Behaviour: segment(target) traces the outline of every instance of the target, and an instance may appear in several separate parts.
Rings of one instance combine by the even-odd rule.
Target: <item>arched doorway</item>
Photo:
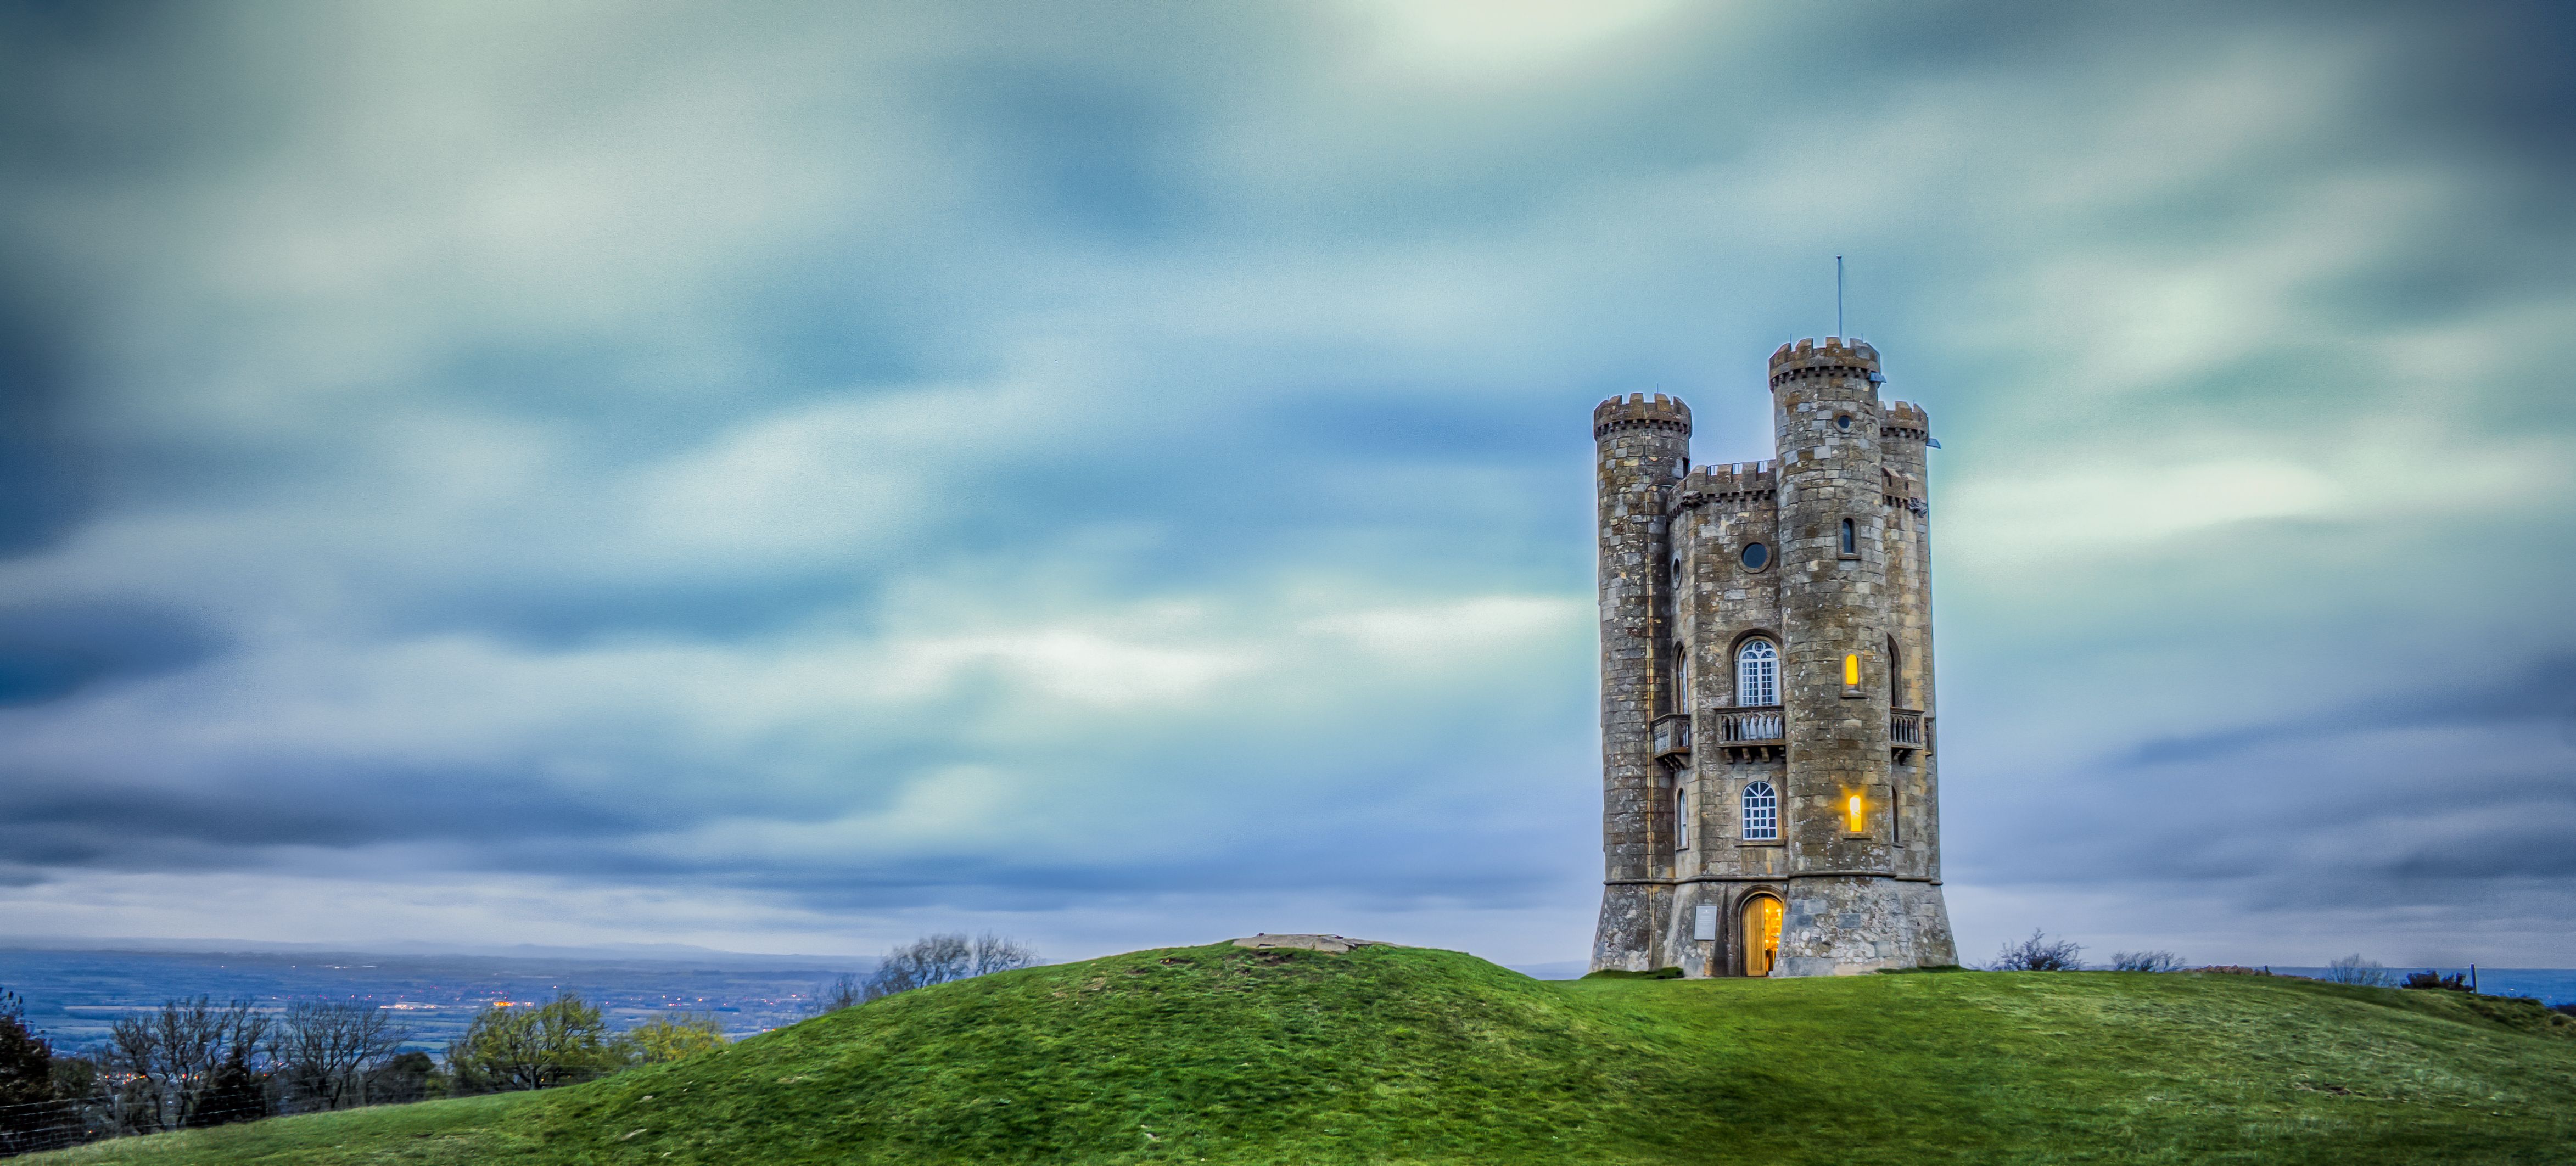
[[[1762,978],[1770,975],[1775,964],[1783,917],[1783,905],[1780,899],[1767,893],[1757,893],[1747,897],[1742,908],[1745,961],[1744,975]]]

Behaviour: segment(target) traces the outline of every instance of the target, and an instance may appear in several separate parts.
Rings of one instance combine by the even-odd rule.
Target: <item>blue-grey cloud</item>
[[[1580,949],[1596,879],[1588,406],[1608,393],[1662,388],[1693,401],[1702,461],[1768,455],[1761,357],[1783,337],[1831,330],[1833,255],[1851,256],[1853,325],[1890,353],[1893,391],[1933,411],[1948,869],[1966,938],[2037,924],[2283,962],[2408,943],[2560,963],[2575,879],[2545,840],[2574,820],[2564,574],[2576,557],[2576,231],[2561,195],[2576,155],[2576,91],[2559,68],[2576,22],[2547,7],[1859,5],[1411,1],[1358,5],[264,8],[13,5],[0,21],[0,887],[0,921],[43,932],[676,940],[777,950],[976,916],[1080,949],[1240,928],[1377,928],[1530,960]]]

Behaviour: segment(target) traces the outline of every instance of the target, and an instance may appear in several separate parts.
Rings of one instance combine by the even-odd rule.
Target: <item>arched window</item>
[[[1738,706],[1769,706],[1778,704],[1778,652],[1768,640],[1755,639],[1746,642],[1739,651],[1737,660],[1736,693]]]
[[[1691,832],[1689,808],[1690,802],[1689,792],[1686,788],[1675,790],[1674,849],[1680,851],[1689,849]]]
[[[1673,647],[1675,700],[1673,712],[1688,712],[1690,707],[1691,691],[1690,677],[1691,667],[1689,650],[1685,644],[1677,643]]]
[[[1856,534],[1853,519],[1846,518],[1840,521],[1840,553],[1846,555],[1856,555]]]
[[[1767,781],[1753,781],[1746,786],[1742,795],[1742,838],[1746,841],[1769,841],[1778,839],[1778,803],[1775,788]]]

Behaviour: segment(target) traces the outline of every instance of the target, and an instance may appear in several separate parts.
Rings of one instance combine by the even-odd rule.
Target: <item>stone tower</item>
[[[1880,401],[1881,365],[1873,347],[1832,337],[1782,346],[1768,362],[1777,461],[1691,468],[1688,406],[1660,395],[1615,398],[1596,407],[1602,686],[1605,890],[1592,960],[1594,969],[1682,968],[1687,975],[1826,975],[1957,962],[1940,888],[1925,466],[1929,419],[1915,405]]]

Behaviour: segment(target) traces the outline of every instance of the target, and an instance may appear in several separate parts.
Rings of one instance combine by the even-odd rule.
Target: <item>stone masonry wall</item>
[[[1651,724],[1658,702],[1658,652],[1669,619],[1664,578],[1666,502],[1688,455],[1690,421],[1688,407],[1662,394],[1604,401],[1595,411],[1602,705],[1605,889],[1591,966],[1597,969],[1649,970],[1656,965],[1656,936],[1670,915],[1669,783],[1653,754]]]

